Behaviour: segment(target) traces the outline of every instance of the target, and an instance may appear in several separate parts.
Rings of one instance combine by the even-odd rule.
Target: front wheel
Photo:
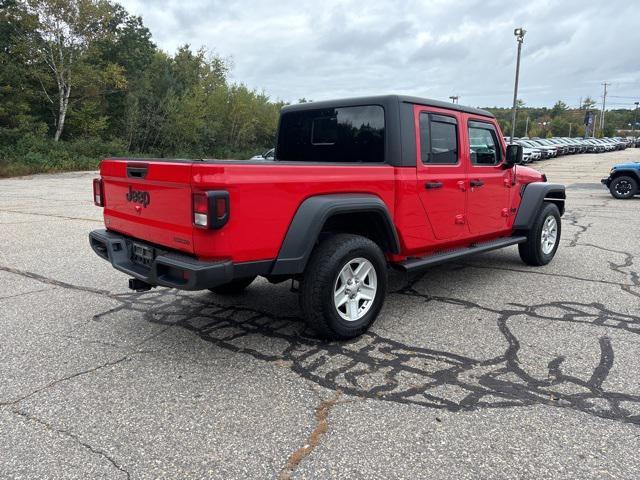
[[[618,176],[611,181],[610,188],[610,192],[614,198],[621,199],[629,199],[633,197],[638,191],[638,185],[635,179],[631,177],[627,176]]]
[[[375,320],[381,309],[386,295],[387,281],[386,261],[383,253],[377,244],[365,237],[348,234],[337,234],[323,241],[313,252],[306,269],[301,284],[300,295],[301,305],[307,324],[321,336],[328,339],[349,339],[363,334]]]
[[[540,266],[548,264],[554,257],[560,242],[561,230],[561,220],[558,208],[555,204],[549,203],[544,203],[534,222],[533,226],[527,234],[527,241],[518,245],[520,257],[526,264],[534,266]]]

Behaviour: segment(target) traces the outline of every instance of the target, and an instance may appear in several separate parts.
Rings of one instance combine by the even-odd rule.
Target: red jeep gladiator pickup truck
[[[301,307],[308,324],[325,338],[348,339],[363,333],[377,317],[385,299],[389,266],[411,273],[452,260],[516,244],[523,261],[530,265],[547,265],[558,249],[565,196],[565,186],[547,183],[545,175],[521,165],[522,146],[505,144],[495,117],[487,111],[421,98],[390,95],[290,105],[281,110],[274,161],[222,160],[106,159],[100,163],[100,178],[94,181],[94,202],[104,208],[105,229],[90,232],[90,243],[95,253],[132,278],[129,285],[134,291],[160,286],[189,290],[209,289],[222,295],[242,291],[259,275],[274,283],[290,279],[297,281]]]

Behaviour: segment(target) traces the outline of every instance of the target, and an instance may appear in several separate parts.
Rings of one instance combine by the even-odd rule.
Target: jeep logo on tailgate
[[[127,201],[142,204],[145,208],[150,202],[150,196],[149,192],[145,191],[134,190],[130,185],[129,190],[126,196]]]

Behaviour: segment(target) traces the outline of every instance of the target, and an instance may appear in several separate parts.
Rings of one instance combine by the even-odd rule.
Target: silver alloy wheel
[[[345,320],[353,322],[362,318],[370,309],[375,299],[378,285],[376,272],[374,266],[369,260],[360,257],[348,261],[343,267],[338,275],[334,284],[334,305],[339,315]]]
[[[550,254],[553,250],[556,244],[558,235],[558,227],[557,222],[554,216],[550,215],[545,219],[543,226],[541,234],[541,247],[544,254],[546,255]]]

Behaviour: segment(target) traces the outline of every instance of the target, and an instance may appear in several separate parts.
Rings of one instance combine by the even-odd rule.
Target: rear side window
[[[501,163],[501,148],[494,129],[488,123],[486,126],[479,122],[470,122],[469,127],[470,156],[472,165],[491,166]]]
[[[424,164],[434,164],[451,165],[458,163],[458,141],[457,124],[455,118],[446,116],[426,113],[420,113],[420,133],[421,159]]]
[[[276,152],[276,159],[283,161],[337,162],[357,163],[362,162],[384,163],[384,138],[385,132],[384,109],[377,105],[346,107],[289,112],[282,115]]]

